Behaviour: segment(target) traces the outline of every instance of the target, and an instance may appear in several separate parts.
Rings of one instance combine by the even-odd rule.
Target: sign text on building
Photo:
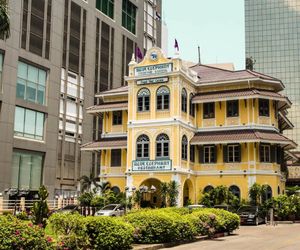
[[[137,83],[138,85],[147,84],[163,83],[168,82],[169,78],[168,80],[168,77],[163,77],[159,78],[154,78],[148,79],[138,80]]]
[[[162,171],[171,170],[172,168],[172,164],[171,160],[138,160],[132,162],[132,171]]]
[[[172,63],[168,63],[164,64],[161,64],[153,65],[138,67],[135,68],[135,76],[147,76],[157,74],[163,74],[167,73],[172,72]]]

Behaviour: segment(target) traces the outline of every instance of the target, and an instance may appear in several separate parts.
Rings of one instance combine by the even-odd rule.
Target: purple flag
[[[179,46],[176,38],[175,41],[174,48],[178,50],[176,51],[179,51]]]
[[[136,51],[136,57],[140,59],[143,59],[143,55],[139,47],[137,45],[135,51],[136,49],[135,53]]]

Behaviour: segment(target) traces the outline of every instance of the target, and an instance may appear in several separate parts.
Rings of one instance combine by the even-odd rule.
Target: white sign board
[[[160,78],[154,78],[148,79],[138,80],[137,83],[139,85],[146,84],[150,84],[161,83],[168,82],[169,78],[168,80],[168,77],[162,77]]]
[[[135,76],[149,76],[157,74],[163,74],[167,73],[172,72],[172,63],[167,63],[165,64],[150,65],[148,66],[137,67],[133,70],[135,71]]]
[[[138,160],[132,162],[132,171],[162,171],[171,170],[172,168],[172,164],[171,160]]]

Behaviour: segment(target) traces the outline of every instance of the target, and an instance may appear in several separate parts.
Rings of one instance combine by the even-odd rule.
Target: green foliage
[[[54,213],[49,219],[49,225],[60,243],[57,245],[61,245],[62,241],[64,247],[71,249],[82,249],[88,245],[89,243],[88,237],[86,233],[86,229],[84,221],[82,216],[77,213],[72,214],[70,213]]]
[[[161,207],[163,208],[167,206],[167,200],[169,189],[168,183],[164,182],[163,181],[160,185],[160,194],[162,202]]]
[[[240,202],[238,198],[233,194],[229,191],[228,187],[221,185],[213,189],[208,192],[204,193],[199,202],[207,207],[213,207],[216,205],[229,205],[237,210],[240,206]]]
[[[81,176],[79,180],[80,180],[81,188],[81,192],[89,192],[93,191],[91,189],[93,185],[96,189],[101,186],[100,185],[98,182],[98,180],[99,178],[95,176],[94,171],[91,171],[89,176],[85,175]]]
[[[10,20],[8,10],[8,1],[6,0],[0,0],[0,39],[4,39],[5,40],[10,37]]]
[[[217,216],[219,221],[218,225],[217,230],[223,232],[231,232],[238,228],[240,223],[240,219],[238,215],[222,209],[215,209],[213,208],[208,210]]]
[[[45,186],[43,185],[39,188],[38,197],[38,201],[34,202],[32,209],[33,219],[34,224],[38,225],[42,224],[41,225],[45,228],[47,221],[49,210],[47,202],[47,200],[46,200],[49,194]]]
[[[299,192],[300,188],[297,184],[296,186],[288,187],[286,187],[286,193],[288,196],[296,194],[298,190]]]
[[[250,203],[255,206],[260,204],[261,202],[261,198],[263,190],[263,188],[260,184],[256,183],[254,183],[249,190]]]
[[[179,193],[179,185],[176,181],[172,180],[174,181],[170,181],[168,185],[169,200],[169,204],[172,208],[173,207],[177,205],[177,200]]]
[[[86,192],[82,194],[78,197],[78,201],[79,201],[81,206],[90,206],[91,204],[91,202],[94,196],[94,194],[90,192]]]
[[[296,218],[294,217],[300,218],[300,197],[295,195],[288,196],[286,195],[279,195],[279,196],[273,199],[273,204],[275,216],[282,220],[286,220],[292,218]]]
[[[133,227],[127,223],[118,219],[110,217],[84,217],[78,214],[63,213],[59,214],[57,213],[52,215],[49,219],[49,225],[58,238],[58,245],[59,247],[63,241],[63,249],[67,248],[72,249],[129,249],[133,239]]]
[[[133,241],[133,227],[129,224],[117,218],[107,217],[87,217],[85,220],[86,232],[89,237],[90,245],[95,249],[111,250],[116,249],[129,249]]]
[[[52,238],[45,236],[44,231],[41,227],[33,225],[30,223],[19,220],[13,216],[7,215],[9,216],[0,216],[0,249],[5,250],[25,249],[28,250],[47,250],[54,249],[52,245]]]

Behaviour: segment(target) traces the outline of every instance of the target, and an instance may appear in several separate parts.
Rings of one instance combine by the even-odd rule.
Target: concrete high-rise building
[[[254,61],[254,70],[270,75],[282,80],[286,87],[285,94],[289,97],[293,104],[291,109],[289,110],[288,117],[295,126],[293,130],[289,130],[286,134],[300,145],[300,73],[299,69],[300,65],[300,41],[299,37],[300,23],[299,10],[300,12],[300,1],[296,0],[245,0],[245,9],[246,57],[252,57]]]
[[[80,148],[82,143],[98,139],[101,129],[100,118],[93,118],[85,113],[86,108],[96,103],[95,93],[124,85],[124,76],[129,71],[127,66],[137,46],[142,52],[155,45],[161,47],[161,0],[35,0],[8,1],[11,23],[11,37],[5,41],[0,41],[0,191],[13,198],[21,194],[32,197],[41,184],[47,185],[50,195],[72,195],[77,191],[79,176],[88,175],[101,157],[94,153],[81,153]]]

